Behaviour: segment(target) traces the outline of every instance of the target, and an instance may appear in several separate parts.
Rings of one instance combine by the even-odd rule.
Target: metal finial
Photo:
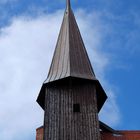
[[[71,9],[69,8],[71,7],[70,0],[67,0],[66,6],[67,4],[67,9]]]

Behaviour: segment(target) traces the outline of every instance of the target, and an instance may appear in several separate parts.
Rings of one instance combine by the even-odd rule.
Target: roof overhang
[[[101,131],[111,133],[116,133],[116,131],[109,126],[104,123],[100,121],[99,122],[99,129],[100,127]]]
[[[41,106],[44,111],[45,101],[45,96],[46,88],[49,86],[53,85],[55,82],[55,84],[60,82],[64,82],[69,79],[73,79],[76,80],[92,82],[96,87],[97,101],[97,105],[98,111],[99,113],[101,109],[105,102],[107,98],[107,96],[99,81],[98,80],[94,80],[84,79],[73,77],[69,77],[61,79],[55,81],[43,84],[40,91],[39,95],[37,99],[38,104]]]

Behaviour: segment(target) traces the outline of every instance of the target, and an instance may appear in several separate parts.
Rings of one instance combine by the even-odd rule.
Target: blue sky
[[[46,77],[55,46],[65,7],[65,0],[29,0],[31,1],[23,0],[1,0],[0,3],[0,70],[0,103],[1,107],[0,114],[0,139],[3,140],[23,140],[21,139],[31,140],[35,139],[35,129],[43,124],[43,112],[35,101],[42,84]],[[140,67],[139,63],[140,59],[140,46],[139,48],[140,40],[140,1],[138,0],[89,0],[85,1],[71,0],[72,6],[86,46],[89,56],[98,79],[100,80],[105,90],[109,97],[105,105],[99,115],[101,120],[107,123],[115,129],[136,129],[140,130],[140,124],[139,120],[140,116],[139,105],[140,105],[139,98],[140,98],[139,91],[140,76],[139,75]]]

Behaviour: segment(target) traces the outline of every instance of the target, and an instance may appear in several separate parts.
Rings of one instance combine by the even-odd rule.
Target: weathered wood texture
[[[81,83],[83,82],[77,83],[70,82],[66,82],[58,85],[53,84],[53,86],[48,87],[46,90],[45,113],[45,117],[44,121],[45,129],[44,133],[45,135],[44,140],[100,140],[99,127],[98,117],[97,112],[96,89],[94,85],[87,82]],[[76,103],[80,104],[80,112],[73,113],[73,104],[78,104]]]

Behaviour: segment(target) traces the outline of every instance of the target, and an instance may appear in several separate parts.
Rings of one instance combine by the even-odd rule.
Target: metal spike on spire
[[[67,11],[68,10],[72,7],[71,6],[70,0],[66,0]]]

